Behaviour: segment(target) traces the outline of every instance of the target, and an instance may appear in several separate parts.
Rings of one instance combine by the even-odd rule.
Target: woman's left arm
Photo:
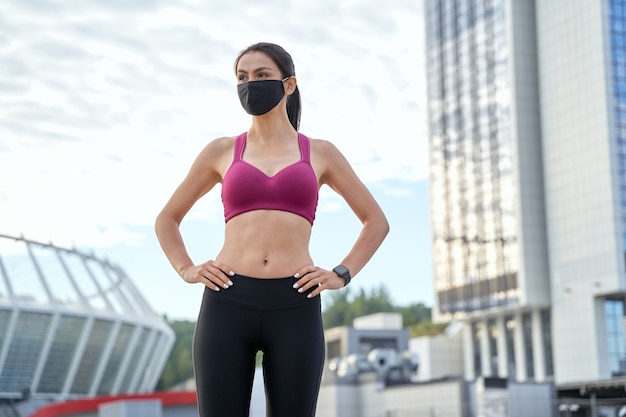
[[[315,158],[314,168],[320,173],[320,184],[326,184],[342,196],[363,225],[361,232],[350,251],[340,263],[348,268],[353,278],[366,264],[371,258],[379,247],[389,231],[389,225],[383,211],[367,188],[358,177],[346,159],[334,145],[329,142],[321,140],[311,140],[312,154]],[[310,296],[314,296],[325,289],[335,289],[344,286],[344,280],[336,275],[333,271],[328,271],[315,267],[306,267],[297,273],[301,278],[297,284],[304,291],[316,284],[320,284],[318,289],[312,292]]]

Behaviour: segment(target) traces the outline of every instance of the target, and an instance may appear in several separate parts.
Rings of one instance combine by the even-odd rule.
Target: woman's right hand
[[[211,260],[202,264],[185,267],[180,270],[180,276],[188,283],[201,283],[214,291],[220,291],[220,288],[227,289],[234,284],[229,278],[235,274],[230,267],[222,263]]]

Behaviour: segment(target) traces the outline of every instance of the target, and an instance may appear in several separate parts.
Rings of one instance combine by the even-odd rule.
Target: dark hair
[[[295,67],[291,55],[278,45],[271,43],[261,42],[252,45],[241,51],[235,61],[234,68],[236,73],[238,63],[242,56],[250,52],[259,52],[263,53],[273,60],[281,72],[283,77],[295,76]],[[294,129],[298,130],[301,116],[301,104],[300,93],[297,85],[295,90],[287,99],[286,106],[288,117]]]

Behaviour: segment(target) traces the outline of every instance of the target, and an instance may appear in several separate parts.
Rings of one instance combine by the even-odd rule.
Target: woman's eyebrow
[[[256,69],[252,71],[256,73],[263,71],[269,70],[272,71],[273,69],[269,67],[264,66],[262,67],[256,68]],[[242,69],[238,69],[237,72],[238,73],[242,73],[246,74],[248,73],[247,71]]]

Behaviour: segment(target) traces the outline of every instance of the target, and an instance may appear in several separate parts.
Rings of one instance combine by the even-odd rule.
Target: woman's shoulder
[[[204,147],[201,154],[208,155],[220,155],[226,152],[234,150],[233,149],[235,141],[238,136],[227,136],[223,137],[218,137],[210,140]]]
[[[223,148],[232,147],[235,141],[239,135],[237,136],[230,136],[218,137],[213,139],[208,142],[206,146],[208,147],[212,147],[218,149]]]
[[[221,137],[215,138],[209,141],[200,152],[196,159],[195,163],[208,172],[223,172],[232,160],[234,145],[237,136],[231,136],[227,137]]]
[[[325,139],[313,138],[306,136],[309,140],[312,153],[325,157],[336,155],[340,155],[340,152],[336,146],[330,141]]]

